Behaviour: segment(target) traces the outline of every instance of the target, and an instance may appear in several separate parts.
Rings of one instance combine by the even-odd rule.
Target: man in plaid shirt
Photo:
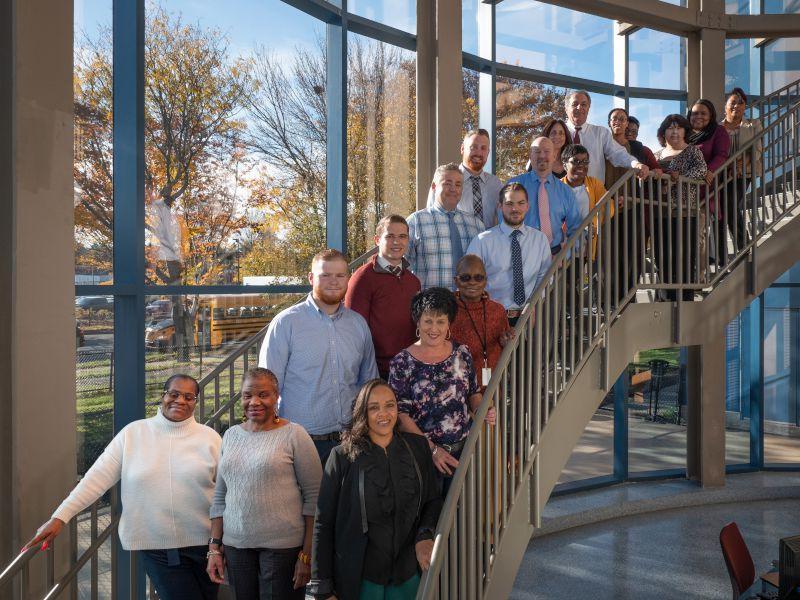
[[[474,215],[457,209],[462,194],[463,176],[457,163],[450,163],[437,167],[431,187],[435,200],[433,206],[415,212],[407,219],[409,228],[409,243],[405,258],[410,262],[410,268],[421,281],[422,289],[438,286],[454,289],[455,267],[474,237],[484,229],[483,222]]]

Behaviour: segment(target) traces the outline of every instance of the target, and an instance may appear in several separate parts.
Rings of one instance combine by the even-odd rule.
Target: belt
[[[508,319],[509,318],[517,318],[522,314],[523,310],[518,308],[516,309],[507,309],[506,311]]]
[[[330,433],[322,434],[309,434],[313,441],[340,441],[341,431],[335,431]]]
[[[466,442],[466,438],[460,441],[453,444],[449,444],[439,443],[438,445],[450,454],[457,452],[462,449]]]
[[[556,245],[551,247],[550,249],[553,256],[557,255],[561,250],[562,247],[560,243]]]

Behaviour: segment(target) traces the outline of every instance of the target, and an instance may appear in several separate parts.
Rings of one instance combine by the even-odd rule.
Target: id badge
[[[491,378],[491,368],[486,367],[482,367],[482,386],[486,386],[488,385]]]

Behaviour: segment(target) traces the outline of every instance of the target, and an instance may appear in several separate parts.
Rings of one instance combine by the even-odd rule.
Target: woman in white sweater
[[[208,572],[212,580],[221,583],[226,569],[237,600],[302,600],[309,579],[313,523],[322,471],[317,451],[308,433],[299,425],[277,416],[278,384],[276,376],[266,368],[253,368],[244,375],[241,391],[241,401],[246,421],[227,430],[224,436],[214,499],[210,511],[212,522],[212,538],[209,548]]]
[[[191,376],[179,374],[169,378],[165,384],[160,408],[156,416],[130,423],[117,434],[74,489],[27,545],[25,549],[39,543],[48,544],[74,516],[89,506],[120,480],[122,511],[119,526],[120,542],[126,550],[139,551],[147,572],[161,600],[216,599],[218,586],[205,573],[207,544],[210,531],[209,510],[214,489],[221,442],[219,434],[211,428],[196,422],[194,412],[199,390],[198,382]]]

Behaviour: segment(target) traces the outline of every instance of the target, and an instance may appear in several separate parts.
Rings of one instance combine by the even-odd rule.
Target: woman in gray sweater
[[[226,566],[237,600],[303,599],[309,578],[313,523],[322,472],[320,461],[311,438],[302,427],[277,416],[278,380],[269,369],[253,368],[245,374],[242,384],[241,401],[246,421],[231,428],[224,434],[214,497],[210,512],[212,527],[207,570],[213,582],[222,582]]]

